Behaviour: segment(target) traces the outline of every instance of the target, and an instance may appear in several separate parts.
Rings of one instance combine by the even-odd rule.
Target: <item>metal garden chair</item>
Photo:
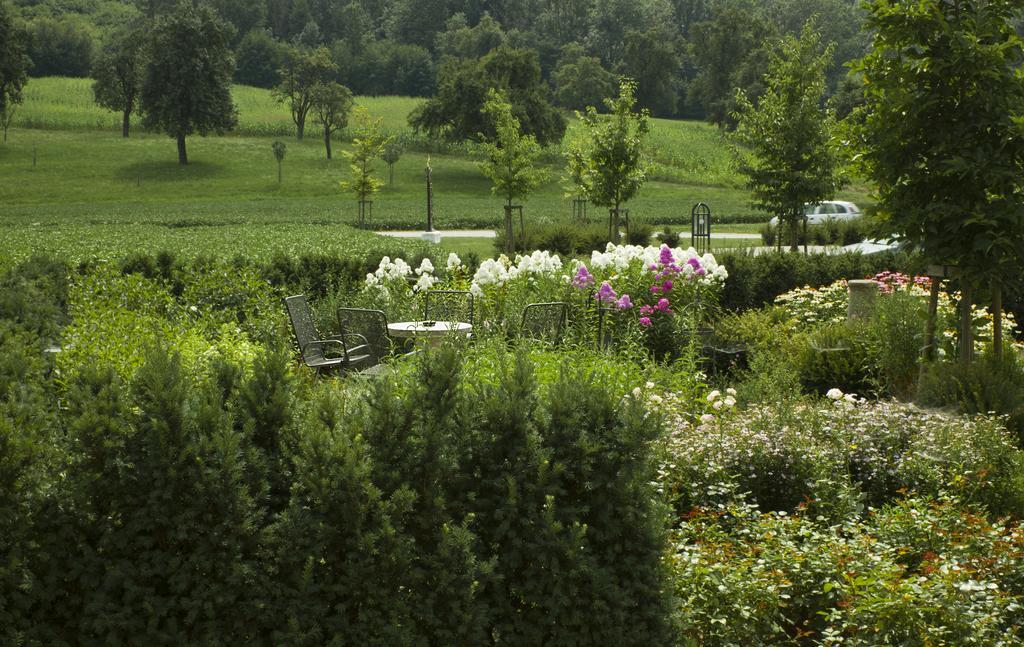
[[[352,333],[335,337],[323,338],[316,329],[305,295],[294,295],[284,299],[303,363],[319,373],[331,370],[360,370],[372,367],[377,363],[364,336]]]
[[[339,333],[344,335],[351,334],[361,335],[366,341],[367,350],[374,358],[374,363],[379,363],[392,352],[392,341],[388,333],[388,322],[385,313],[380,310],[342,307],[338,309],[336,314]]]
[[[465,290],[431,290],[426,293],[425,301],[424,318],[428,320],[451,322],[462,322],[474,324],[474,299],[472,294]]]
[[[556,344],[560,342],[568,317],[568,303],[564,302],[529,303],[524,309],[520,329],[521,336],[534,339],[549,341]]]

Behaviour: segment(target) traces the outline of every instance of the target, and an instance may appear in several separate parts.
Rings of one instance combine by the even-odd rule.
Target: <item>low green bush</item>
[[[833,393],[834,402],[787,402],[785,406],[757,405],[744,410],[720,409],[709,412],[697,423],[676,417],[664,446],[663,487],[680,514],[696,506],[711,506],[721,502],[713,493],[732,483],[762,509],[792,512],[803,506],[832,519],[855,510],[858,501],[881,506],[905,490],[930,497],[947,490],[956,491],[962,498],[985,505],[995,513],[1024,517],[1024,456],[999,418],[968,418],[927,411],[893,401],[865,402],[850,395]]]
[[[926,365],[922,373],[916,400],[927,406],[951,407],[963,413],[976,414],[996,413],[1007,417],[1007,423],[1017,435],[1020,443],[1024,446],[1024,362],[1015,350],[1008,350],[1001,359],[989,350],[967,367],[957,362],[937,362]]]
[[[806,286],[818,287],[830,284],[840,279],[857,279],[873,276],[884,270],[905,268],[912,263],[912,259],[904,254],[889,252],[866,255],[855,253],[831,254],[818,254],[768,253],[756,255],[742,252],[723,252],[716,255],[718,262],[728,268],[729,276],[725,283],[719,302],[722,308],[728,310],[742,310],[761,307],[772,303],[777,296],[793,289]]]
[[[937,501],[918,497],[894,502],[864,517],[826,527],[809,514],[765,514],[745,502],[729,499],[715,508],[693,510],[673,534],[672,567],[679,623],[685,643],[699,645],[747,645],[792,644],[839,645],[1016,644],[1022,639],[1019,612],[1024,590],[1019,560],[1022,528],[1015,524],[1008,527],[987,521],[983,511],[946,496]]]
[[[802,226],[798,228],[797,245],[834,245],[843,246],[861,242],[868,237],[868,226],[862,219],[844,220],[831,219],[819,224],[808,225],[805,231]],[[760,232],[763,244],[770,247],[778,245],[778,238],[781,234],[783,249],[788,248],[791,243],[790,232],[784,228],[780,235],[779,227],[766,223],[760,228]]]
[[[803,386],[807,391],[823,395],[832,388],[838,388],[846,392],[865,394],[872,388],[872,365],[866,339],[866,326],[845,322],[823,325],[803,337],[797,356],[792,359]]]
[[[565,223],[554,223],[552,224],[537,224],[528,226],[524,236],[517,229],[514,235],[513,250],[517,253],[528,253],[538,250],[544,250],[566,257],[589,253],[593,250],[604,250],[608,241],[608,228],[599,224],[582,226]],[[497,229],[494,241],[495,254],[506,253],[506,235],[503,229]]]

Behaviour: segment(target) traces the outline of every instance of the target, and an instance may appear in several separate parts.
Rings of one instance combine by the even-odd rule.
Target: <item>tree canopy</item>
[[[804,27],[800,37],[786,37],[771,51],[768,72],[765,76],[765,90],[756,104],[741,91],[737,90],[735,118],[738,124],[735,138],[743,148],[738,150],[739,171],[746,176],[753,195],[753,205],[778,217],[780,230],[787,224],[791,235],[791,249],[797,249],[797,228],[803,217],[805,203],[816,203],[832,197],[839,184],[839,159],[831,141],[835,123],[833,113],[822,108],[826,68],[831,58],[831,46],[822,48],[819,35],[810,20]]]
[[[419,106],[410,116],[410,123],[414,129],[457,141],[467,139],[492,138],[495,134],[494,126],[482,112],[489,90],[498,90],[505,94],[525,134],[533,135],[541,145],[561,140],[566,127],[565,120],[548,100],[547,86],[543,83],[537,54],[532,51],[501,46],[479,59],[446,59],[438,74],[438,86],[436,95]]]
[[[536,189],[547,178],[547,173],[538,166],[537,158],[542,150],[534,137],[521,132],[519,120],[513,115],[511,106],[500,92],[490,89],[483,107],[483,113],[493,124],[495,135],[484,142],[487,159],[479,165],[482,173],[492,181],[492,192],[506,200],[506,210],[505,214],[507,251],[512,251],[512,226],[511,209],[515,199],[524,197]]]
[[[230,51],[231,28],[207,5],[196,6],[187,1],[180,4],[176,10],[156,19],[149,31],[140,100],[146,127],[164,132],[177,140],[179,164],[188,164],[185,137],[197,132],[204,136],[211,132],[221,134],[237,125],[237,111],[231,97],[230,85],[234,69],[234,61]]]
[[[1021,74],[1024,47],[1014,25],[1021,4],[1013,0],[963,0],[873,1],[868,4],[868,24],[876,33],[871,52],[856,67],[864,76],[865,101],[857,142],[866,175],[877,184],[881,216],[893,231],[919,247],[931,262],[958,266],[966,303],[971,303],[967,288],[987,284],[997,296],[1003,286],[1019,286],[1024,255],[1024,78]],[[970,359],[968,343],[963,358]]]
[[[636,83],[630,79],[621,79],[619,87],[619,97],[604,100],[609,115],[600,115],[593,106],[587,108],[586,112],[578,115],[582,126],[571,144],[568,155],[569,175],[576,180],[583,195],[593,204],[610,208],[609,235],[616,243],[619,238],[619,217],[622,204],[635,197],[647,178],[648,163],[646,159],[645,140],[649,130],[649,114],[646,109],[636,110]]]
[[[0,0],[0,123],[4,130],[4,141],[6,142],[7,130],[16,105],[22,102],[22,90],[27,80],[27,73],[31,62],[26,53],[26,33],[16,22],[6,3]]]
[[[296,127],[296,137],[300,142],[303,138],[307,116],[313,105],[313,92],[317,86],[331,80],[337,71],[337,67],[331,59],[329,51],[324,47],[312,49],[295,46],[288,51],[285,65],[279,71],[280,82],[273,90],[273,95],[278,102],[287,104]]]
[[[96,103],[103,108],[122,113],[122,137],[129,137],[131,114],[137,109],[141,86],[142,60],[142,32],[137,30],[127,30],[112,37],[96,58],[92,71],[94,82],[92,87]]]

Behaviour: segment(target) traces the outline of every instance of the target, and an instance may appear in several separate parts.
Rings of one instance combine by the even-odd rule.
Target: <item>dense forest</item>
[[[335,79],[360,95],[433,96],[438,89],[495,50],[503,51],[501,61],[512,69],[538,69],[553,102],[566,109],[595,104],[615,90],[618,75],[638,80],[637,101],[657,116],[698,118],[722,124],[729,121],[735,87],[757,96],[773,40],[796,32],[813,16],[825,42],[835,42],[834,59],[828,73],[828,93],[841,113],[857,83],[847,77],[846,62],[863,55],[867,44],[862,12],[855,0],[258,0],[207,0],[232,27],[237,82],[270,89],[280,82],[279,72],[295,49],[324,49],[332,59]],[[28,32],[32,75],[90,76],[92,62],[126,28],[175,8],[176,0],[15,0],[14,6]]]

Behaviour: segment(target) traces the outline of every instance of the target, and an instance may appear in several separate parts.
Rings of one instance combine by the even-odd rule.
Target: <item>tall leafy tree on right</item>
[[[871,51],[855,66],[864,76],[865,99],[855,131],[864,174],[877,185],[881,216],[894,232],[920,247],[929,262],[957,267],[965,316],[977,290],[987,290],[992,297],[997,357],[1001,352],[1002,291],[1020,287],[1024,247],[1024,82],[1021,72],[1024,48],[1012,22],[1024,4],[1019,0],[872,0],[868,2],[868,28],[875,33]],[[961,360],[969,363],[972,349],[969,315],[961,333]]]

